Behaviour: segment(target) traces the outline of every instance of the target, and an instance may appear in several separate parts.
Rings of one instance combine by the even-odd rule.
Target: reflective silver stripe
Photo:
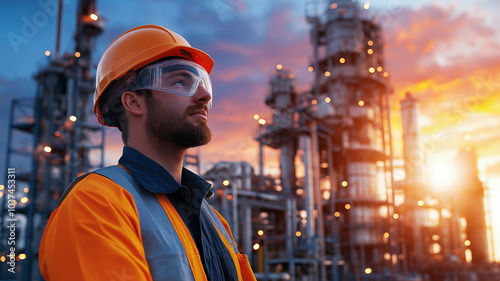
[[[237,253],[239,252],[237,247],[235,243],[231,238],[229,234],[221,221],[218,216],[214,211],[212,208],[204,198],[201,205],[201,208],[203,211],[208,217],[214,225],[223,235],[230,244],[233,249],[234,252]]]
[[[121,167],[117,166],[111,166],[93,171],[111,180],[129,192],[132,196],[138,212],[141,229],[142,240],[147,262],[154,281],[167,280],[180,280],[195,281],[185,250],[171,222],[157,198],[155,194],[141,187],[134,177]]]

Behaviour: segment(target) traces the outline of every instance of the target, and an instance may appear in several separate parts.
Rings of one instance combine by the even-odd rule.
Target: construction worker
[[[102,125],[119,127],[125,147],[117,165],[100,169],[75,179],[65,193],[48,221],[40,246],[39,266],[43,277],[48,281],[73,280],[256,280],[245,255],[239,253],[227,223],[224,218],[207,203],[206,198],[211,195],[210,184],[197,175],[182,167],[183,159],[187,148],[203,145],[210,141],[211,133],[207,123],[212,102],[212,87],[209,75],[213,66],[213,60],[205,52],[191,47],[183,37],[161,26],[147,25],[131,29],[114,40],[105,51],[97,67],[94,112]]]

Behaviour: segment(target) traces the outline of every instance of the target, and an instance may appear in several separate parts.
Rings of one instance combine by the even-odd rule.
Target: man
[[[187,148],[203,145],[210,141],[211,133],[207,123],[212,101],[212,89],[209,75],[214,63],[206,53],[194,48],[181,36],[161,26],[147,25],[129,30],[113,41],[104,53],[97,68],[94,112],[102,125],[119,127],[125,145],[118,165],[101,169],[77,178],[66,191],[49,220],[40,245],[40,268],[43,278],[49,280],[256,280],[246,257],[239,253],[226,221],[204,200],[211,195],[209,183],[181,166]]]

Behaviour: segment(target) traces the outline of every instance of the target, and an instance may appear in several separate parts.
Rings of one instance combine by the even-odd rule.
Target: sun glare
[[[446,190],[453,182],[456,178],[456,171],[454,170],[454,166],[453,162],[434,162],[429,164],[429,180],[431,185],[436,188],[440,190]]]

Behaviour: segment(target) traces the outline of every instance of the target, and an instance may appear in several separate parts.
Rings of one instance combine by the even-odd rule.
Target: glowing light
[[[366,1],[363,7],[365,9],[369,9],[370,5],[370,2],[368,1]]]
[[[391,235],[387,232],[385,232],[384,235],[385,238],[389,238],[390,236]]]
[[[464,139],[468,141],[469,139],[470,141],[470,135],[466,135],[465,134]]]
[[[266,120],[265,120],[261,118],[261,120],[260,118],[258,122],[260,123],[258,124],[265,125],[266,124]]]
[[[373,49],[368,49],[367,52],[369,55],[373,54]]]
[[[50,146],[45,146],[43,150],[48,153],[50,153],[52,149],[51,148]]]
[[[297,237],[301,237],[302,234],[301,231],[296,231],[296,235]]]
[[[399,217],[399,216],[396,212],[393,216],[394,219],[398,219]]]
[[[313,99],[311,103],[314,105],[318,105],[316,104],[318,103],[316,99],[314,99],[314,101]]]
[[[330,71],[327,71],[323,74],[327,77],[329,77],[331,75]]]
[[[229,193],[226,197],[228,200],[232,200],[233,198],[234,197],[230,194]]]
[[[424,201],[420,200],[417,202],[418,207],[419,206],[423,206],[424,205]]]
[[[326,103],[330,103],[331,102],[331,98],[330,97],[326,97],[325,100]]]
[[[472,251],[470,249],[466,249],[465,252],[465,256],[466,262],[470,263],[472,260]]]
[[[336,3],[334,3],[330,5],[330,9],[336,9],[338,6],[338,4]]]
[[[339,216],[340,218],[340,212],[336,211],[334,214],[334,216],[338,218]]]
[[[311,66],[309,66],[308,69],[309,72],[311,72],[315,69]]]
[[[81,55],[81,53],[77,51],[76,53],[75,51],[75,57],[79,58]]]
[[[261,246],[257,243],[256,242],[253,246],[253,249],[257,251],[260,247]]]
[[[26,203],[30,200],[26,197],[22,197],[20,201],[22,202],[20,203]]]
[[[389,253],[385,253],[384,255],[384,259],[387,261],[389,261],[391,258],[391,254]]]
[[[279,63],[276,67],[276,69],[281,70],[283,66],[280,64]]]
[[[432,160],[429,164],[429,171],[430,175],[429,176],[431,184],[432,185],[437,188],[445,189],[449,187],[454,180],[456,175],[456,170],[454,169],[454,165],[447,162],[432,162]]]
[[[258,235],[261,236],[265,233],[264,232],[263,230],[258,230]]]
[[[54,134],[56,137],[60,137],[61,133],[58,131],[57,130]]]
[[[439,243],[434,243],[431,245],[431,249],[432,253],[437,254],[439,254],[441,251],[441,245],[440,247]]]
[[[223,183],[224,186],[228,186],[229,184],[229,180],[224,180]]]
[[[372,269],[368,267],[365,269],[365,274],[371,274],[372,273]]]
[[[359,106],[364,106],[364,104],[365,104],[363,100],[360,100],[358,103]]]
[[[48,49],[46,52],[45,50],[45,55],[48,56],[52,55],[51,54],[51,53]]]
[[[368,46],[373,46],[373,42],[374,41],[370,40],[367,42]]]
[[[19,259],[22,260],[26,259],[26,254],[22,253],[19,255]]]
[[[465,246],[470,246],[471,245],[471,241],[469,240],[465,240],[464,243]]]
[[[437,241],[440,239],[440,236],[436,234],[435,233],[432,237],[432,240]]]
[[[349,204],[345,204],[345,209],[347,210],[351,209],[351,205]]]
[[[344,187],[347,187],[348,184],[347,181],[342,181],[341,185]]]
[[[4,185],[0,185],[0,191],[5,189],[5,186]]]
[[[383,75],[384,77],[388,77],[389,76],[388,72],[384,72]]]
[[[381,72],[382,71],[382,67],[380,66],[378,66],[377,69],[378,72]]]
[[[91,15],[90,13],[90,18],[95,21],[99,20],[98,19],[98,16],[96,14],[92,13]]]
[[[329,166],[330,165],[326,162],[322,162],[324,163],[321,163],[320,167],[323,168],[328,168]]]
[[[290,74],[289,74],[288,78],[291,79],[295,78],[294,77],[294,74],[292,73]]]
[[[75,122],[77,121],[77,117],[73,115],[72,114],[69,118],[70,121]]]
[[[345,63],[346,59],[345,61],[345,58],[340,58],[339,61],[341,64]]]
[[[26,193],[30,192],[29,191],[29,189],[30,188],[26,187],[22,190]]]
[[[375,72],[375,68],[374,67],[370,67],[369,70],[370,73],[374,73]]]

